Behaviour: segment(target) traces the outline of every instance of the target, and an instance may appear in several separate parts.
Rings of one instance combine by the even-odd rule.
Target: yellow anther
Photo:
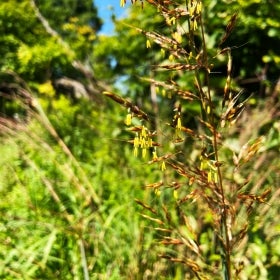
[[[144,137],[148,136],[147,135],[145,126],[142,126],[141,132],[141,136]]]
[[[139,144],[139,139],[138,134],[134,139],[133,144],[135,148],[138,148],[140,143]]]
[[[176,128],[179,130],[181,130],[182,126],[181,122],[181,118],[179,117],[177,120]]]
[[[216,172],[214,172],[214,182],[217,183],[218,183],[218,173]]]
[[[173,35],[173,37],[178,43],[182,43],[182,38],[181,34],[180,34],[177,32],[176,31]]]
[[[196,11],[199,15],[200,14],[202,10],[202,3],[200,0],[197,4]]]
[[[130,126],[132,121],[132,114],[130,113],[129,112],[126,116],[125,124],[128,126]]]
[[[156,160],[158,158],[157,154],[156,149],[155,149],[152,154],[153,156],[153,160]]]
[[[161,171],[162,171],[166,170],[166,166],[165,161],[162,161],[161,167]]]
[[[147,153],[147,149],[145,148],[143,148],[142,151],[142,158],[144,159],[145,158]]]
[[[133,152],[135,157],[139,156],[138,155],[138,147],[134,147],[134,151]]]
[[[212,182],[212,172],[210,169],[208,172],[208,182]]]
[[[208,116],[211,112],[211,109],[209,105],[207,105],[206,109]]]
[[[161,193],[160,189],[158,188],[157,187],[154,191],[157,196],[159,196]]]

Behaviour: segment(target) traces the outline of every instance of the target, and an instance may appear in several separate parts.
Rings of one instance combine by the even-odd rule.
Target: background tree
[[[17,73],[28,80],[29,84],[38,91],[43,93],[47,89],[49,93],[57,91],[68,91],[68,95],[72,91],[73,98],[81,95],[85,95],[97,98],[100,86],[95,79],[90,68],[90,61],[88,53],[90,53],[96,37],[96,33],[100,27],[101,21],[96,15],[96,9],[90,1],[78,4],[79,1],[74,1],[62,4],[59,6],[56,2],[54,14],[56,15],[57,11],[66,7],[66,13],[60,12],[60,16],[55,17],[58,21],[57,30],[51,26],[55,23],[44,17],[44,8],[47,16],[48,15],[50,1],[40,2],[41,6],[37,5],[35,1],[23,1],[19,4],[15,1],[11,0],[1,4],[2,33],[5,34],[1,48],[1,53],[4,58],[1,63],[1,67],[2,71],[9,70]],[[21,12],[25,9],[25,13]],[[72,12],[69,11],[73,8]]]

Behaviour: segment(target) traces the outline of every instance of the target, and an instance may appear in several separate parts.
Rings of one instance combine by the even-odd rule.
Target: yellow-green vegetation
[[[278,279],[280,266],[279,179],[280,162],[279,69],[279,20],[280,4],[267,1],[160,0],[124,1],[115,4],[130,8],[127,18],[115,20],[115,35],[98,35],[102,22],[92,1],[67,0],[61,1],[8,0],[0,4],[0,56],[0,279],[144,279]]]

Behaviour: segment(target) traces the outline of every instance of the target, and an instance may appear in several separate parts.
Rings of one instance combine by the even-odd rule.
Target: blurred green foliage
[[[164,250],[157,242],[164,234],[155,233],[151,230],[153,223],[140,216],[142,209],[135,203],[134,198],[151,202],[163,218],[165,214],[160,207],[163,202],[175,209],[173,214],[174,222],[177,218],[174,194],[168,188],[159,195],[153,190],[143,190],[143,186],[164,179],[158,166],[149,165],[134,157],[129,141],[132,137],[131,132],[123,129],[126,112],[109,101],[98,102],[93,99],[74,99],[62,94],[54,85],[57,78],[68,76],[90,87],[87,78],[72,65],[75,60],[81,60],[94,74],[94,78],[110,85],[152,113],[156,122],[156,112],[148,97],[150,93],[150,83],[142,81],[141,77],[175,81],[184,88],[193,87],[188,74],[176,73],[172,75],[153,72],[153,65],[169,60],[169,53],[164,53],[154,44],[147,50],[147,38],[129,25],[140,27],[147,31],[158,31],[168,35],[173,27],[165,25],[165,20],[149,7],[133,6],[127,18],[116,21],[116,33],[112,36],[97,35],[102,22],[90,1],[35,1],[42,14],[59,36],[51,36],[38,19],[29,1],[8,0],[0,2],[0,91],[1,95],[0,138],[0,279],[190,279],[190,274],[179,264],[174,264],[156,257]],[[279,119],[279,89],[275,86],[279,75],[279,20],[280,4],[269,1],[205,1],[207,8],[205,18],[208,46],[213,55],[233,11],[239,13],[236,27],[224,45],[233,47],[234,75],[237,87],[246,87],[248,91],[260,92],[264,98],[254,97],[255,102],[244,116],[244,124],[230,131],[223,153],[224,161],[231,160],[234,153],[238,153],[249,138],[249,132],[254,131],[254,137],[265,136],[264,146],[253,164],[248,164],[244,174],[236,174],[229,168],[226,176],[242,182],[251,171],[251,183],[248,189],[271,188],[272,194],[268,204],[264,204],[250,222],[252,226],[249,236],[250,246],[242,244],[239,257],[245,266],[244,279],[278,279],[280,258],[279,227],[279,159],[280,134]],[[196,126],[193,116],[200,110],[197,103],[182,106],[185,123]],[[174,105],[172,96],[167,100],[158,96],[163,122],[171,123],[172,119],[168,112],[169,107]],[[24,87],[40,105],[25,104],[21,97],[15,102],[16,93]],[[191,205],[187,205],[185,210],[193,224],[199,228],[209,217],[194,218],[196,209]],[[200,236],[205,251],[214,259],[212,240],[206,229]],[[182,155],[197,159],[199,148],[188,138]],[[225,76],[220,73],[214,81],[213,87],[220,91]],[[220,60],[216,71],[226,72],[226,61]],[[10,76],[9,71],[16,73],[25,81],[26,85]],[[178,176],[168,172],[164,176],[165,180]],[[176,153],[177,145],[163,148]],[[165,130],[165,136],[172,138],[172,131]],[[253,85],[247,83],[250,78],[257,78]],[[11,96],[7,96],[7,84]],[[161,89],[161,95],[169,94]],[[175,245],[170,254],[176,251]]]
[[[62,98],[53,104],[53,111],[58,110],[59,114],[50,114],[50,120],[62,138],[56,139],[52,133],[52,129],[36,119],[26,127],[14,132],[5,131],[5,137],[1,139],[1,185],[1,249],[0,276],[5,279],[86,279],[83,271],[82,244],[85,251],[88,272],[91,279],[120,279],[126,275],[137,275],[141,254],[145,255],[151,240],[141,244],[144,227],[134,203],[134,198],[144,196],[141,187],[157,178],[157,171],[152,172],[152,167],[146,166],[133,157],[128,146],[124,147],[118,143],[128,138],[117,129],[122,121],[120,110],[112,109],[110,115],[86,100],[83,106],[70,106],[68,99]],[[70,147],[73,159],[68,153],[61,141]],[[98,200],[91,193],[91,189],[96,193]]]

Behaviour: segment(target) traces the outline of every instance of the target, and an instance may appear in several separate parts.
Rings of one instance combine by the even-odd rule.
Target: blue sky
[[[111,15],[114,13],[117,17],[121,17],[124,16],[129,5],[129,3],[128,2],[126,6],[122,8],[120,6],[120,1],[118,0],[93,0],[94,3],[98,10],[99,17],[102,18],[103,22],[104,22],[103,27],[101,31],[101,33],[106,34],[112,34],[114,28],[113,24],[111,20]]]

